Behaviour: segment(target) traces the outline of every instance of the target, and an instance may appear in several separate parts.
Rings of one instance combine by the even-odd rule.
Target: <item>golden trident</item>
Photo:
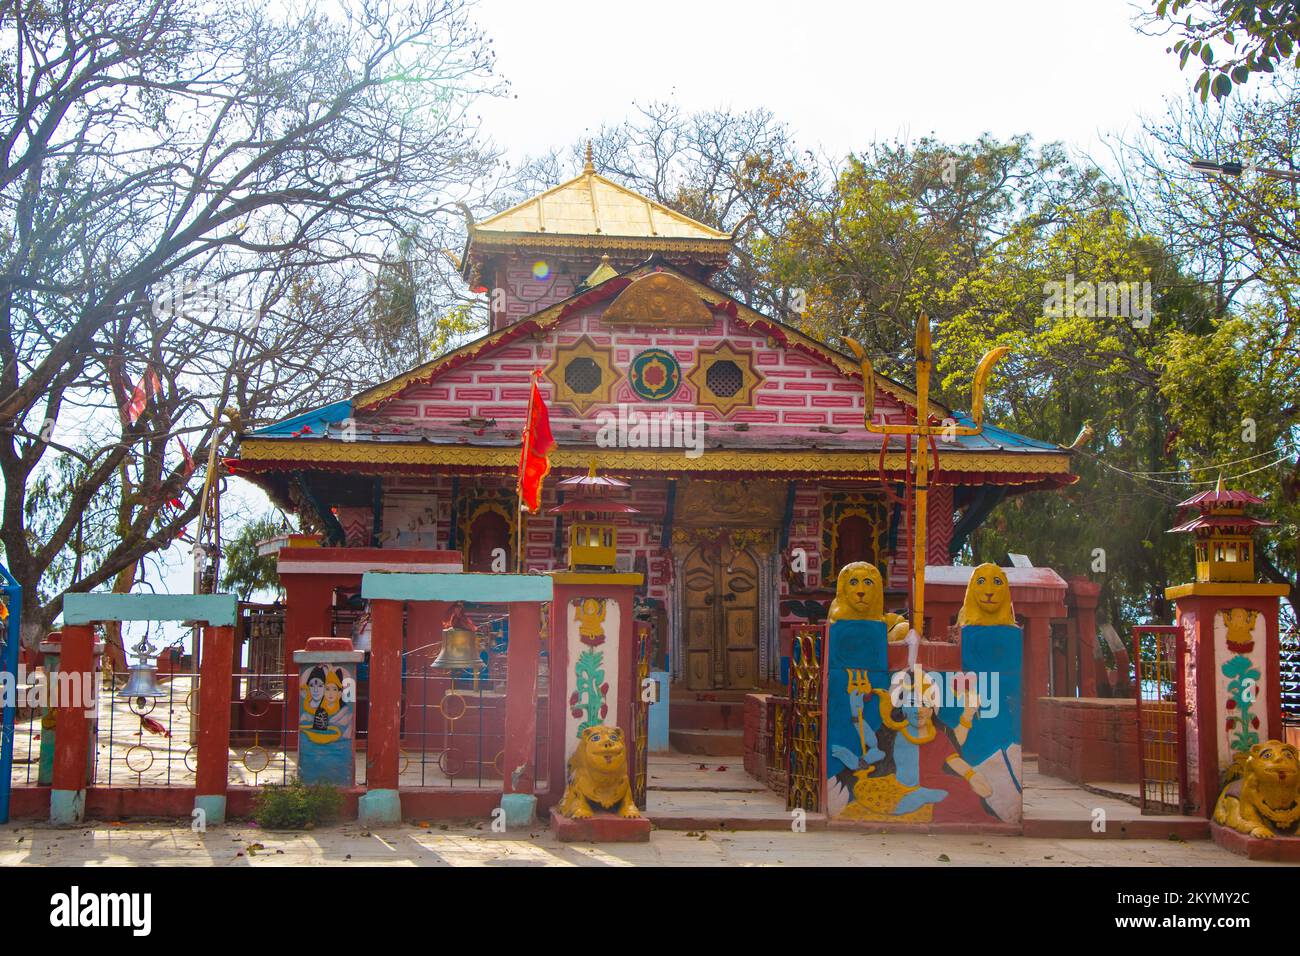
[[[1003,346],[993,348],[982,357],[974,376],[971,413],[972,426],[961,426],[951,421],[935,425],[929,423],[929,383],[932,364],[932,348],[928,316],[923,313],[918,318],[915,341],[916,407],[916,424],[904,425],[877,424],[873,420],[875,383],[873,366],[859,342],[844,338],[859,362],[863,377],[865,427],[869,432],[885,435],[917,435],[918,443],[914,487],[915,502],[914,513],[915,539],[913,554],[913,572],[914,588],[911,627],[919,637],[923,635],[926,552],[926,510],[929,463],[928,445],[931,436],[965,436],[982,433],[985,386],[990,370],[1011,350]]]

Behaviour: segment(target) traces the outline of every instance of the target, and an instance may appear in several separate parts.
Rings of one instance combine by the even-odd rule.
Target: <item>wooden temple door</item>
[[[754,559],[746,550],[732,553],[729,564],[724,565],[718,556],[697,548],[687,558],[684,568],[685,609],[684,620],[685,681],[688,690],[749,689],[757,687],[758,641],[758,568]]]
[[[469,529],[468,538],[469,543],[465,570],[471,572],[489,572],[500,569],[493,567],[493,556],[499,553],[498,549],[505,554],[505,571],[513,570],[513,559],[514,543],[511,539],[511,530],[508,520],[498,512],[487,509],[474,518]]]

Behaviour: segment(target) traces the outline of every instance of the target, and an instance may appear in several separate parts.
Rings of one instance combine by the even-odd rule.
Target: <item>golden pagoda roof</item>
[[[707,226],[597,174],[589,163],[578,176],[473,225],[470,231],[474,239],[493,239],[497,234],[551,236],[603,236],[644,239],[731,241],[731,235]]]

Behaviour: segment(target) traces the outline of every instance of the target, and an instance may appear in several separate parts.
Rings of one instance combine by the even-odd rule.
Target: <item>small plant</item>
[[[264,786],[256,801],[254,816],[259,825],[267,829],[310,829],[337,819],[342,806],[343,796],[339,788],[326,784],[305,784],[298,777],[286,784],[269,784]]]

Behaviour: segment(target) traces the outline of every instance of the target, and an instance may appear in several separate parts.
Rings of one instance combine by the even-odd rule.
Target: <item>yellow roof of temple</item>
[[[581,236],[655,237],[730,241],[730,235],[705,225],[603,177],[589,167],[578,176],[474,225],[472,229],[476,236],[486,233],[527,233]]]

